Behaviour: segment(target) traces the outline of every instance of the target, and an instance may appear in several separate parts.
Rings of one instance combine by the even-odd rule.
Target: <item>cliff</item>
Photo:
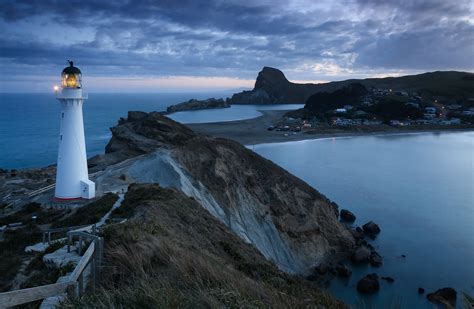
[[[316,84],[303,84],[293,83],[287,80],[285,76],[280,70],[268,67],[264,67],[259,73],[253,90],[240,92],[233,95],[227,102],[231,104],[281,104],[296,103],[303,104],[311,95],[321,92],[333,92],[354,83],[358,83],[369,89],[373,88],[392,89],[395,91],[402,91],[417,92],[421,95],[428,97],[434,97],[459,100],[465,100],[474,97],[474,87],[472,82],[474,79],[474,74],[467,72],[445,71],[429,72],[421,74],[398,77],[355,79]]]
[[[250,91],[245,91],[235,94],[227,101],[231,104],[303,104],[308,96],[317,91],[319,86],[315,84],[299,84],[288,81],[282,71],[269,67],[264,67],[258,74],[255,84],[254,89]]]
[[[194,99],[174,105],[169,106],[167,109],[167,113],[171,113],[183,111],[197,110],[208,109],[223,108],[227,108],[231,105],[224,100],[220,99],[210,98],[205,100],[198,100]]]
[[[108,226],[104,231],[105,241],[105,268],[101,278],[102,288],[93,295],[87,294],[79,300],[73,300],[74,307],[96,308],[133,307],[168,308],[347,308],[344,304],[300,277],[288,275],[279,270],[259,253],[255,247],[246,243],[232,232],[229,228],[211,215],[194,200],[175,189],[164,188],[155,184],[131,185],[116,215],[125,216],[130,219],[125,223]]]
[[[122,175],[127,175],[122,185],[135,182],[148,183],[158,183],[166,187],[175,187],[194,199],[247,243],[253,244],[265,257],[274,262],[283,271],[304,273],[314,266],[350,252],[355,244],[351,234],[338,220],[338,210],[336,205],[306,183],[271,162],[233,141],[200,135],[158,113],[145,113],[131,112],[128,118],[112,129],[113,136],[106,149],[107,162],[118,162],[107,168],[104,174],[97,179],[98,191],[106,191],[117,185],[117,179]]]

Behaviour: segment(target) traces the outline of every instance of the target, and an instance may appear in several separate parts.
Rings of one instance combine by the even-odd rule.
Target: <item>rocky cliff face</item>
[[[164,186],[175,187],[194,199],[244,240],[254,245],[265,257],[274,262],[282,269],[289,272],[305,272],[310,268],[338,255],[351,250],[354,244],[354,239],[347,229],[338,221],[338,210],[336,205],[307,184],[278,166],[233,141],[195,134],[187,128],[157,113],[131,113],[128,118],[112,129],[113,136],[107,147],[107,156],[124,159],[129,159],[108,168],[98,181],[103,186],[111,183],[110,179],[117,179],[119,175],[126,174],[128,182],[157,182]]]
[[[297,84],[288,81],[282,71],[269,67],[264,67],[259,73],[253,90],[240,92],[233,95],[228,101],[230,104],[290,104],[294,103],[299,104],[303,104],[308,97],[318,89],[319,85],[313,84]]]
[[[183,111],[198,110],[206,109],[225,108],[230,107],[230,104],[225,101],[226,100],[220,99],[210,98],[205,100],[198,100],[194,99],[174,105],[172,105],[167,108],[167,113],[171,113]]]

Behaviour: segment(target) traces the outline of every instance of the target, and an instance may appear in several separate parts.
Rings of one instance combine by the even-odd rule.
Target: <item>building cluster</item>
[[[468,108],[471,104],[463,105],[463,102],[442,102],[437,99],[429,99],[423,98],[419,93],[404,91],[394,91],[391,89],[382,89],[374,88],[366,95],[360,98],[360,102],[354,102],[326,112],[326,119],[319,119],[315,117],[306,120],[298,118],[285,117],[278,125],[269,127],[268,130],[285,131],[292,131],[297,132],[310,129],[316,126],[326,125],[346,127],[349,126],[378,126],[384,124],[397,127],[404,126],[437,125],[459,125],[465,123],[474,123],[474,108]],[[411,116],[402,117],[392,116],[394,117],[381,116],[380,111],[382,106],[378,106],[382,101],[393,100],[401,104],[400,110],[405,109],[411,112],[406,114]]]

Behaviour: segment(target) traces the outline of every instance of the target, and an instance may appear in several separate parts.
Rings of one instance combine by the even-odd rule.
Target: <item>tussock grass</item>
[[[91,224],[98,222],[111,208],[118,198],[118,195],[111,193],[107,193],[99,199],[84,206],[78,209],[65,218],[64,219],[55,221],[52,225],[53,228],[84,225]]]
[[[111,226],[104,232],[106,260],[101,289],[80,299],[72,300],[63,306],[70,307],[120,308],[267,308],[314,308],[318,307],[333,308],[345,308],[344,304],[336,300],[329,294],[317,288],[301,278],[283,273],[270,263],[253,247],[243,242],[193,200],[174,190],[161,188],[156,185],[135,185],[130,188],[124,201],[134,212],[134,217],[125,223]]]

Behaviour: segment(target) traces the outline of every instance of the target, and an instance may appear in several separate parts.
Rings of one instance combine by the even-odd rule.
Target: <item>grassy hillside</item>
[[[322,84],[318,92],[325,91],[332,91],[349,84],[354,83],[360,83],[369,89],[372,87],[384,89],[392,89],[395,91],[400,91],[417,92],[421,95],[441,98],[463,100],[470,98],[474,98],[474,73],[450,71],[439,71],[435,72],[430,72],[421,74],[398,77],[359,79],[354,79],[350,80],[333,82],[326,84]]]
[[[236,308],[247,307],[302,308],[323,306],[327,308],[344,308],[345,305],[303,279],[283,273],[270,263],[253,247],[245,243],[231,232],[226,226],[215,219],[194,200],[173,189],[165,189],[155,185],[131,185],[119,214],[131,216],[130,220],[123,224],[111,225],[105,232],[105,243],[106,265],[102,282],[104,287],[94,294],[68,304],[68,306],[103,308],[119,307],[134,308],[166,308],[170,307],[209,308]]]

